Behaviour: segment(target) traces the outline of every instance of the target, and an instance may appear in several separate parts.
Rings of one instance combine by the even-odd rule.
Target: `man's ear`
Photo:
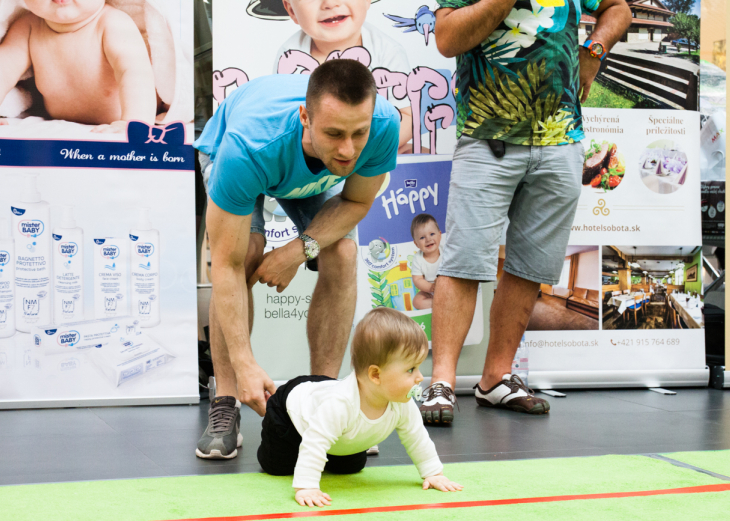
[[[380,385],[380,376],[381,378],[380,368],[376,365],[370,365],[367,372],[369,380],[377,385]]]
[[[283,5],[293,22],[299,25],[299,23],[297,19],[294,11],[292,7],[290,2],[287,0],[283,0]]]
[[[310,125],[310,120],[309,115],[305,106],[304,105],[300,105],[299,110],[300,117],[300,121],[303,127],[308,130]]]

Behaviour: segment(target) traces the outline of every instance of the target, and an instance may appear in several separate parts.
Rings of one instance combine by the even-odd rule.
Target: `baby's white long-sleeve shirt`
[[[293,488],[317,489],[328,455],[352,455],[366,450],[383,441],[395,430],[423,479],[441,472],[443,467],[425,428],[417,404],[412,400],[406,403],[390,402],[384,414],[376,420],[368,419],[360,409],[360,398],[356,376],[354,372],[344,379],[319,382],[305,382],[295,387],[288,396],[286,404],[288,413],[302,440],[294,473]]]

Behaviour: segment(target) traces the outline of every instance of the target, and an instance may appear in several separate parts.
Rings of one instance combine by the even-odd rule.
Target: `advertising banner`
[[[32,71],[20,70],[17,83],[0,101],[0,315],[0,408],[179,403],[198,402],[194,164],[192,144],[192,6],[149,0],[137,3],[108,1],[99,14],[96,6],[87,26],[104,29],[111,39],[123,31],[127,35],[124,50],[88,46],[76,52],[94,54],[113,71],[118,57],[137,64],[131,77],[126,69],[116,76],[93,70],[83,56],[67,65],[57,85],[48,79],[67,41],[54,41],[47,55],[31,52]],[[0,45],[0,54],[11,37],[36,23],[65,23],[54,5],[34,11],[0,11],[0,29],[11,31]],[[86,6],[73,7],[72,19],[84,20]]]
[[[686,27],[673,31],[677,13],[693,17],[685,26],[699,28],[699,1],[688,6],[688,13],[678,13],[649,0],[632,3],[632,25],[604,62],[583,111],[585,162],[581,177],[581,194],[560,282],[553,286],[543,285],[523,342],[529,348],[530,384],[536,388],[706,384],[701,288],[702,209],[699,97],[700,66],[694,52],[681,42]],[[457,117],[455,98],[458,87],[455,60],[443,57],[436,48],[434,31],[436,4],[415,0],[375,0],[350,16],[361,26],[357,36],[334,43],[323,38],[318,23],[337,25],[338,18],[319,20],[315,12],[290,13],[281,0],[217,1],[214,10],[214,91],[217,104],[246,81],[268,74],[308,74],[325,60],[355,58],[370,67],[380,91],[401,113],[402,127],[398,167],[388,174],[370,212],[358,228],[358,300],[356,322],[371,308],[384,305],[400,310],[418,322],[431,339],[431,272],[441,243],[448,238],[445,217]],[[308,367],[305,319],[294,336],[277,328],[282,315],[295,311],[304,317],[317,274],[301,270],[302,279],[279,296],[266,288],[253,289],[258,312],[252,340],[257,358],[277,381],[298,375]],[[520,112],[519,94],[531,84],[508,78],[499,66],[520,59],[518,47],[532,47],[544,29],[554,31],[552,15],[567,3],[534,1],[514,7],[535,16],[536,28],[502,35],[507,43],[488,56],[482,104],[494,97],[502,109]],[[458,369],[460,390],[466,390],[478,380],[489,336],[489,310],[496,285],[482,284],[479,302]],[[271,248],[290,240],[298,232],[273,199],[267,203],[267,238]],[[558,132],[573,132],[557,114],[547,120],[546,143]],[[577,45],[587,40],[597,21],[584,13],[580,20]],[[500,275],[505,251],[500,247]],[[537,69],[530,80],[541,81]]]

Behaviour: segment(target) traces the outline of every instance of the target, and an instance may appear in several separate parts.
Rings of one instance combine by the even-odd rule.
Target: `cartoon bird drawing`
[[[409,18],[393,15],[383,14],[389,19],[397,23],[393,27],[400,28],[405,28],[404,33],[417,31],[424,36],[426,45],[428,45],[429,40],[429,36],[434,30],[436,18],[434,14],[425,4],[418,9],[414,18]]]

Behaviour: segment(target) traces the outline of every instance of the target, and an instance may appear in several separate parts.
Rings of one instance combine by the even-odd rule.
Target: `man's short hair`
[[[440,232],[440,228],[435,218],[431,215],[426,213],[422,213],[414,217],[412,221],[410,231],[413,238],[415,241],[415,234],[417,229],[422,226],[432,221]]]
[[[397,356],[407,359],[417,360],[428,352],[428,340],[425,333],[414,320],[400,312],[390,308],[380,307],[372,310],[360,321],[355,330],[351,348],[351,360],[353,368],[358,375],[364,375],[372,364],[382,368],[393,358]]]
[[[368,68],[356,60],[346,59],[337,59],[328,61],[316,68],[310,77],[306,97],[306,107],[310,115],[316,111],[316,107],[323,96],[329,94],[339,101],[355,106],[360,104],[370,98],[374,104],[377,94],[377,87],[372,74]]]

